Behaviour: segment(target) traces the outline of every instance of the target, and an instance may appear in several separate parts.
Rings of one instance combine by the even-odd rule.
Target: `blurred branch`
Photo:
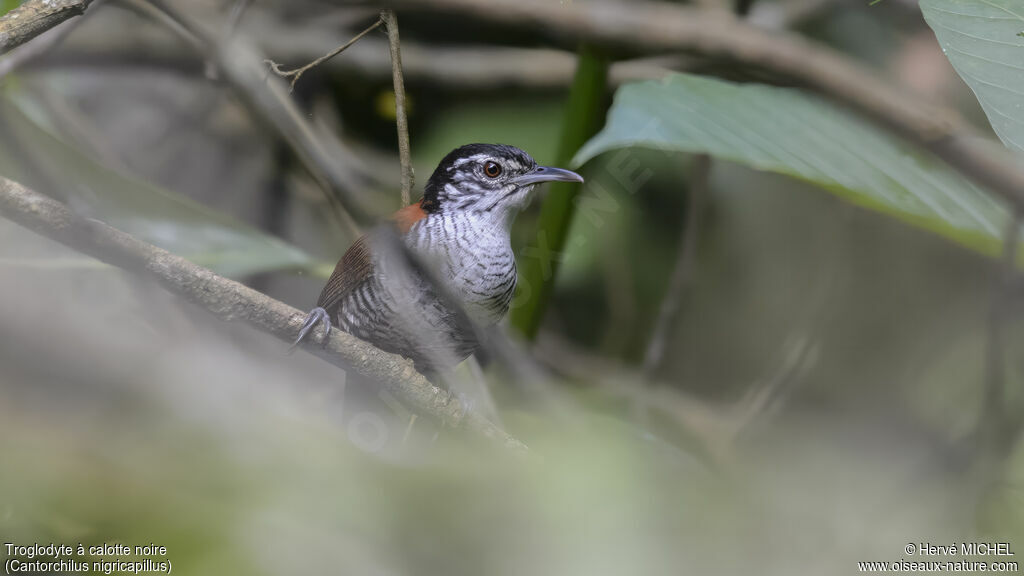
[[[0,54],[4,53],[13,48],[25,43],[39,35],[69,19],[83,14],[94,0],[30,0],[0,17]]]
[[[378,20],[358,34],[346,43],[326,54],[299,68],[285,71],[280,68],[280,64],[268,58],[263,61],[270,66],[274,73],[286,79],[291,78],[290,83],[290,92],[294,90],[295,85],[301,77],[303,73],[331,59],[347,49],[372,31],[384,23],[383,18]]]
[[[72,212],[63,204],[4,178],[0,178],[0,214],[21,225],[76,250],[105,262],[151,279],[170,292],[202,308],[224,321],[242,321],[285,342],[292,342],[306,314],[234,281],[219,276],[208,270],[93,219],[84,218]],[[414,369],[411,362],[397,355],[384,352],[349,334],[336,329],[322,346],[311,341],[305,349],[334,365],[381,384],[411,409],[453,428],[461,428],[517,452],[527,452],[525,446],[476,413],[467,410],[458,399],[434,386]]]
[[[691,170],[684,225],[677,248],[677,258],[664,296],[661,303],[656,321],[645,354],[642,371],[649,376],[653,374],[661,362],[669,334],[676,321],[684,292],[691,281],[695,265],[696,245],[698,239],[700,219],[705,199],[708,195],[711,160],[710,156],[702,154],[695,157]]]
[[[385,23],[388,35],[395,105],[399,154],[401,166],[402,183],[401,194],[402,206],[410,205],[411,201],[411,194],[414,184],[414,175],[412,163],[408,128],[406,96],[403,77],[401,51],[397,18],[393,10],[382,10],[380,19]]]
[[[681,52],[706,56],[755,68],[819,93],[864,114],[887,129],[927,149],[972,180],[990,189],[1018,207],[1024,208],[1024,167],[1013,153],[982,138],[954,111],[923,102],[919,96],[906,94],[835,50],[793,34],[766,31],[718,11],[711,13],[670,4],[638,1],[628,3],[592,2],[558,3],[540,0],[391,0],[388,4],[407,11],[420,10],[528,29],[546,34],[553,43],[569,47],[581,41],[627,54],[641,54]]]

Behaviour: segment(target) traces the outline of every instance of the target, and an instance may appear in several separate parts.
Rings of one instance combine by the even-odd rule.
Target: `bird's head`
[[[529,198],[530,193],[538,183],[556,181],[583,183],[583,178],[574,172],[563,169],[538,165],[532,157],[521,149],[512,146],[493,144],[469,144],[453,150],[442,160],[426,184],[421,205],[426,212],[443,212],[451,210],[475,211],[502,214],[508,214],[523,207]]]

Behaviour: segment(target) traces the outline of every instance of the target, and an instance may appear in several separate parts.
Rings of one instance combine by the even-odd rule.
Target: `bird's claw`
[[[329,313],[322,307],[316,307],[308,313],[296,339],[289,349],[292,352],[318,324],[322,323],[323,327],[323,337],[321,343],[322,346],[326,347],[330,334],[332,328]]]

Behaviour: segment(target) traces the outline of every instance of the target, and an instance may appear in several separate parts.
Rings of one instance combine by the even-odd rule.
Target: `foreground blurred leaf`
[[[37,189],[61,194],[77,210],[224,275],[237,276],[287,268],[307,268],[313,265],[312,258],[296,248],[194,201],[141,180],[126,176],[102,166],[74,148],[64,143],[33,121],[9,100],[0,100],[0,118],[3,128],[0,133],[0,174]]]
[[[677,73],[660,81],[629,84],[619,89],[604,130],[582,148],[573,161],[577,166],[601,153],[614,149],[637,147],[710,154],[759,169],[782,173],[811,182],[859,205],[878,210],[940,234],[991,256],[999,253],[1008,217],[1006,209],[937,159],[816,98],[795,90],[756,85],[742,85]]]
[[[958,73],[976,95],[996,133],[1007,147],[1018,152],[1024,151],[1024,39],[1020,35],[1024,28],[1024,4],[1018,0],[921,0],[920,5],[926,20],[933,30],[944,52]]]

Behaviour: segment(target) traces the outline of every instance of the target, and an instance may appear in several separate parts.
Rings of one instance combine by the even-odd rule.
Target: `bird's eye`
[[[484,167],[484,171],[485,175],[491,178],[496,178],[501,175],[502,171],[501,165],[496,162],[492,161],[488,161]]]

